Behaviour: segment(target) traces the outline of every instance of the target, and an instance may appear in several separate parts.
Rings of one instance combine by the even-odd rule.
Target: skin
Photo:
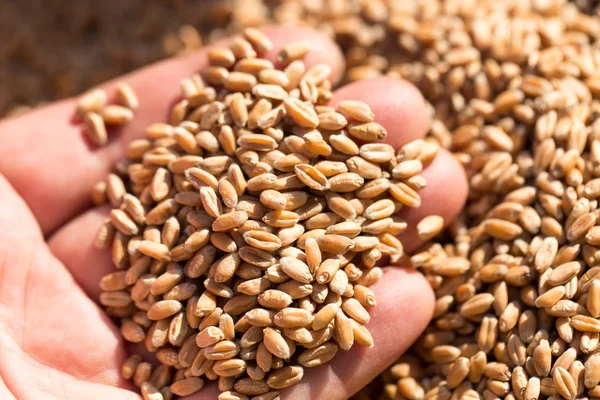
[[[120,378],[121,365],[127,357],[127,348],[116,325],[103,312],[97,303],[99,278],[114,270],[108,252],[96,250],[92,245],[98,225],[107,217],[107,207],[92,208],[88,193],[95,182],[103,179],[114,163],[123,157],[126,143],[143,135],[143,128],[150,123],[166,119],[169,107],[177,100],[179,80],[206,66],[206,52],[202,51],[189,57],[161,62],[121,78],[131,84],[142,101],[134,121],[120,130],[111,131],[108,147],[96,148],[85,139],[78,124],[73,120],[74,100],[69,99],[0,123],[0,259],[0,398],[89,399],[139,399],[131,384]],[[386,268],[385,277],[373,286],[378,299],[369,326],[377,346],[370,349],[356,347],[348,352],[340,352],[330,364],[307,371],[301,383],[281,393],[283,399],[314,398],[344,399],[360,389],[401,355],[425,328],[432,315],[434,296],[425,279],[418,273],[400,268]],[[429,122],[423,99],[417,89],[404,81],[379,78],[350,84],[336,91],[332,103],[344,99],[364,100],[370,104],[378,119],[388,130],[387,142],[397,147],[425,135]],[[439,214],[450,222],[464,205],[467,192],[466,178],[460,164],[448,153],[443,151],[424,172],[429,186],[421,192],[423,207],[402,212],[404,217],[413,224],[429,214]],[[268,27],[264,30],[274,41],[274,50],[265,56],[274,60],[279,49],[291,41],[308,40],[314,48],[304,61],[309,65],[326,62],[333,68],[333,81],[339,81],[344,67],[342,53],[330,40],[311,30],[303,28]],[[208,385],[192,398],[198,400],[217,398],[218,392],[214,384]],[[407,250],[422,244],[412,235],[404,235]],[[110,91],[117,81],[102,85]]]

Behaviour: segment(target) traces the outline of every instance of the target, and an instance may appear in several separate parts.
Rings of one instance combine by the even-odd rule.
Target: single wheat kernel
[[[439,234],[443,228],[444,224],[444,220],[441,216],[433,215],[427,217],[420,221],[417,225],[417,233],[422,240],[429,240]]]
[[[89,138],[94,144],[102,146],[108,142],[108,138],[104,120],[101,115],[95,112],[87,112],[83,118],[86,125],[86,132]]]
[[[108,202],[107,193],[107,183],[100,181],[93,186],[90,197],[91,197],[93,203],[98,206],[103,205]]]
[[[278,54],[277,59],[280,63],[289,64],[294,61],[298,60],[302,58],[310,51],[310,47],[309,43],[305,41],[296,42],[289,44],[282,49]]]
[[[107,93],[102,89],[94,89],[84,94],[77,99],[76,113],[79,118],[82,118],[86,114],[90,112],[97,112],[105,106],[107,102]]]
[[[132,110],[124,106],[116,105],[107,105],[99,111],[99,114],[107,125],[121,125],[125,124],[129,122],[134,118],[134,114]]]
[[[120,82],[117,87],[116,92],[117,102],[118,100],[119,104],[132,110],[137,110],[140,105],[138,97],[133,89],[130,85],[125,82]]]

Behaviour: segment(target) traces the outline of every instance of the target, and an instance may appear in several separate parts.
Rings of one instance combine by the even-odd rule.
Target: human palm
[[[191,57],[163,62],[122,78],[135,88],[142,102],[134,121],[118,132],[112,132],[109,146],[99,149],[89,144],[72,118],[74,100],[66,100],[0,124],[0,399],[138,399],[133,386],[120,376],[121,365],[127,357],[127,346],[115,324],[97,305],[100,278],[113,270],[109,252],[93,248],[95,232],[106,217],[108,209],[91,207],[88,194],[93,183],[103,179],[114,163],[123,157],[127,142],[143,135],[145,124],[166,119],[168,107],[177,99],[178,80],[201,69],[206,63],[205,51]],[[332,400],[347,398],[394,361],[416,338],[428,322],[433,310],[433,295],[422,275],[397,268],[387,268],[383,279],[374,286],[378,299],[369,328],[377,345],[371,349],[355,349],[336,356],[331,363],[308,371],[301,383],[282,392],[282,398],[328,398]],[[363,100],[369,104],[389,133],[387,142],[398,147],[425,134],[429,122],[423,100],[414,87],[400,80],[380,78],[348,85],[334,93],[333,103],[343,99]],[[449,221],[458,213],[466,198],[466,181],[460,165],[443,150],[438,157],[423,173],[429,186],[421,192],[423,206],[401,214],[413,227],[401,237],[408,251],[421,245],[414,232],[414,224],[428,214],[439,214]],[[314,50],[304,59],[308,65],[325,62],[332,66],[334,82],[340,79],[344,66],[340,50],[327,39],[309,29],[272,27],[264,29],[274,42],[274,51],[265,56],[271,58],[287,42],[308,39]],[[215,385],[209,385],[193,397],[197,399],[215,399],[218,393]],[[114,87],[116,82],[108,82],[106,88]]]

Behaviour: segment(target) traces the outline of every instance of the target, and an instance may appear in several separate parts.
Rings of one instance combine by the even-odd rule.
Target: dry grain
[[[348,101],[332,107],[324,105],[332,98],[329,65],[316,65],[307,70],[300,60],[308,50],[307,43],[289,45],[280,54],[286,71],[276,70],[271,62],[256,56],[272,48],[269,39],[256,29],[248,29],[225,49],[210,49],[208,56],[211,67],[179,83],[183,99],[173,106],[169,122],[148,125],[145,139],[139,139],[127,148],[128,161],[104,185],[97,190],[97,203],[105,202],[103,192],[112,206],[111,219],[101,230],[100,244],[112,244],[114,263],[123,270],[103,278],[100,301],[112,315],[121,318],[121,331],[126,340],[144,344],[162,363],[153,373],[146,364],[132,377],[148,398],[166,387],[172,395],[188,395],[201,389],[205,379],[219,380],[223,398],[258,396],[265,399],[279,396],[271,389],[283,389],[303,379],[303,367],[318,366],[332,360],[338,349],[349,350],[355,343],[372,348],[374,340],[366,326],[370,321],[369,309],[376,305],[375,293],[367,287],[382,277],[382,269],[374,265],[386,255],[396,264],[401,261],[402,243],[393,236],[408,228],[406,223],[393,216],[404,205],[419,206],[418,190],[426,184],[408,184],[433,158],[439,147],[422,143],[413,159],[399,160],[390,145],[358,142],[384,139],[386,132],[365,103]],[[122,106],[103,106],[107,122],[120,123],[130,119],[136,106],[129,89],[122,88]],[[478,305],[465,309],[470,318],[486,312]],[[464,264],[449,262],[450,270],[464,269]],[[588,320],[576,326],[588,330]]]

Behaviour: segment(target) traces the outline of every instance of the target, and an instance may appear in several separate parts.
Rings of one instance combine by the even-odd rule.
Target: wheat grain
[[[370,322],[369,308],[376,305],[375,293],[366,287],[380,279],[382,270],[374,265],[385,255],[398,263],[403,252],[401,242],[392,235],[405,230],[407,224],[392,216],[403,206],[393,199],[402,198],[406,204],[418,205],[418,192],[407,185],[433,158],[438,147],[424,143],[405,165],[398,174],[392,176],[399,159],[389,145],[357,144],[352,137],[367,141],[382,139],[387,133],[364,102],[347,102],[336,107],[324,106],[331,97],[330,66],[318,65],[307,70],[299,59],[308,51],[305,43],[282,50],[286,71],[276,70],[272,63],[256,56],[272,46],[261,32],[251,29],[231,43],[230,48],[209,50],[210,67],[203,74],[180,81],[183,99],[172,107],[169,123],[155,123],[146,128],[146,139],[139,139],[128,147],[129,163],[119,170],[124,178],[111,174],[106,183],[106,197],[112,206],[111,221],[102,227],[100,243],[112,243],[114,264],[125,269],[103,278],[101,301],[112,315],[122,318],[121,329],[126,341],[143,342],[149,351],[156,353],[161,365],[151,373],[145,365],[133,380],[147,398],[166,388],[174,395],[188,395],[201,389],[204,378],[219,381],[223,399],[238,396],[278,397],[276,390],[291,386],[302,379],[304,368],[293,364],[297,354],[300,365],[311,368],[332,360],[338,349],[349,350],[355,343],[372,348],[374,339],[364,325]],[[475,307],[468,315],[481,315],[485,310]]]
[[[90,112],[96,112],[102,109],[106,105],[107,101],[107,94],[105,90],[99,89],[94,89],[84,94],[77,100],[76,113],[81,118],[86,114]]]

